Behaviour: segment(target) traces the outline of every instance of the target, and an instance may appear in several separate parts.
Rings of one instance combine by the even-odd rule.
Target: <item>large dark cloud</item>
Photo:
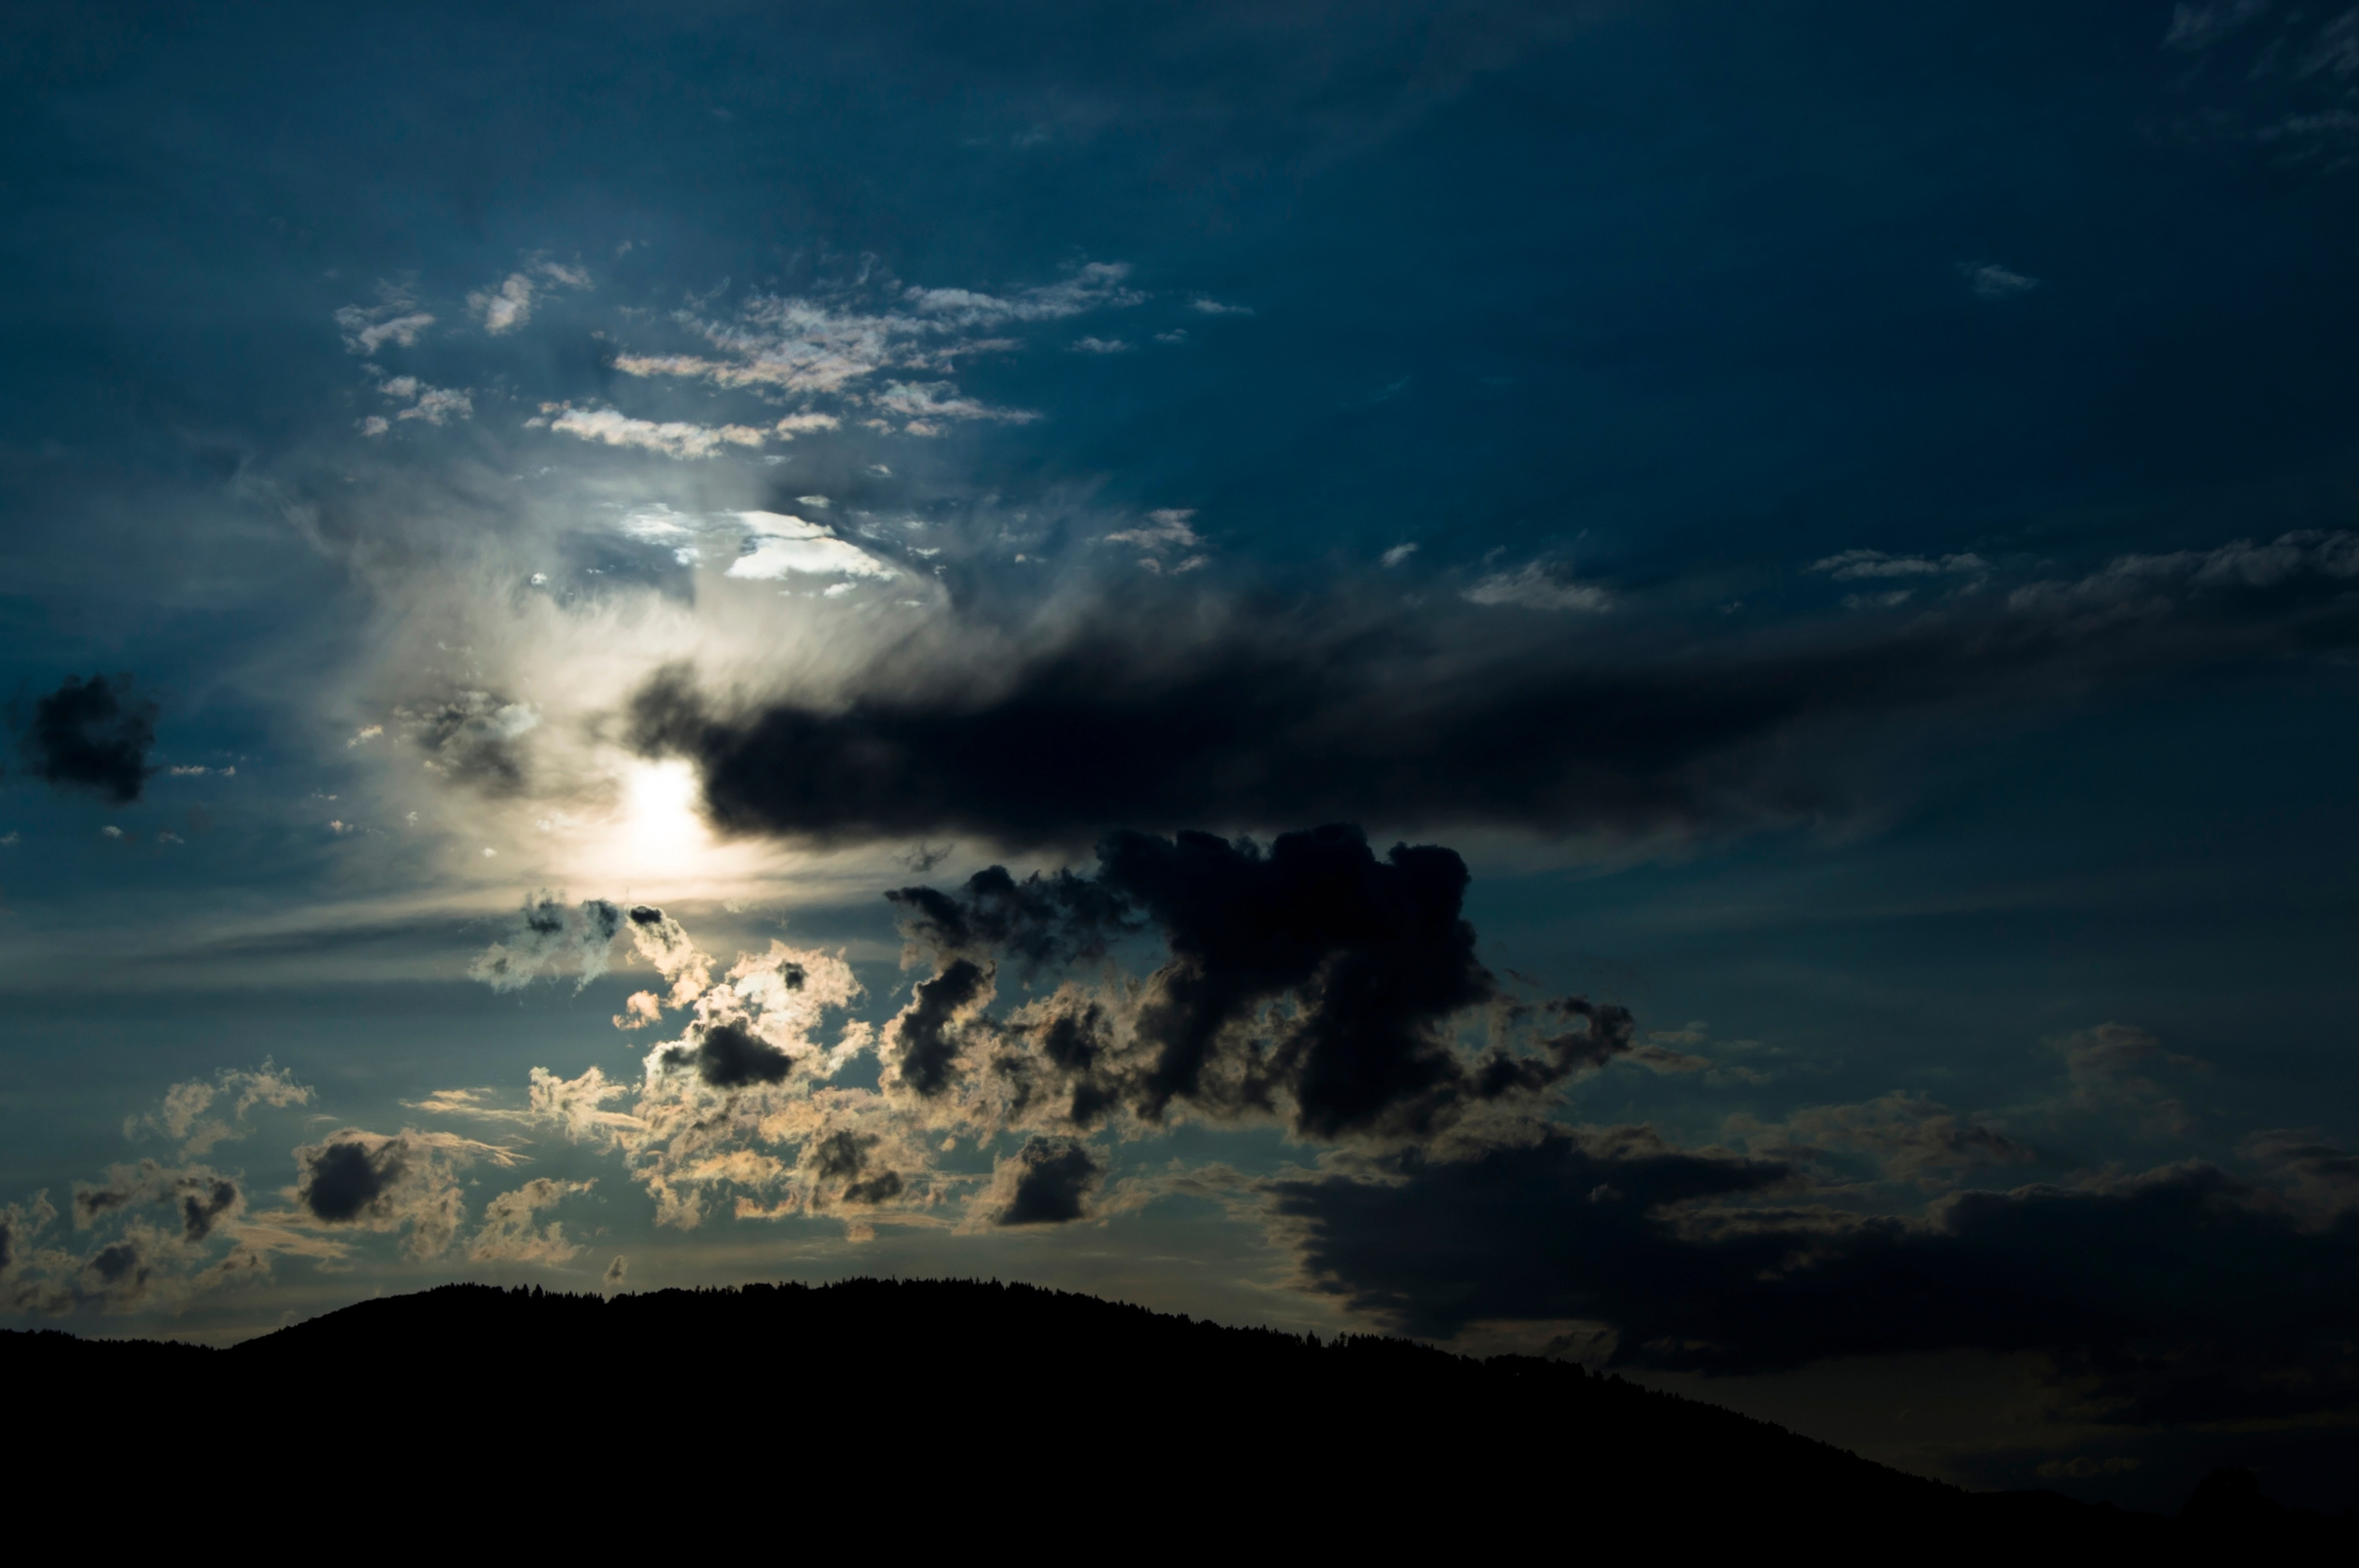
[[[627,736],[643,754],[687,756],[699,765],[712,817],[723,830],[819,840],[967,833],[1007,845],[1084,841],[1108,828],[1373,819],[1406,825],[1490,824],[1544,831],[1692,831],[1803,817],[1838,801],[1849,784],[1832,772],[1845,731],[1979,700],[2013,708],[2171,669],[2247,667],[2351,643],[2359,627],[2341,595],[2359,561],[2346,535],[2290,535],[2275,544],[2121,561],[2086,578],[2039,582],[1924,612],[1791,623],[1773,633],[1680,632],[1656,616],[1621,634],[1507,611],[1471,627],[1448,616],[1360,618],[1345,629],[1308,612],[1235,612],[1214,631],[1145,609],[1127,623],[1090,626],[1031,655],[950,668],[880,667],[841,699],[732,706],[707,696],[683,668],[654,676],[629,707]]]
[[[129,674],[68,677],[58,690],[36,700],[20,719],[20,744],[28,771],[56,786],[89,790],[119,804],[136,803],[155,768],[147,760],[154,743],[159,707],[153,699],[137,692]]]
[[[915,986],[912,1004],[896,1021],[891,1042],[901,1083],[920,1097],[931,1098],[947,1091],[960,1052],[957,1021],[983,995],[991,980],[991,969],[962,956],[950,961],[936,976]]]
[[[1966,1348],[2045,1352],[2095,1383],[2097,1411],[2138,1420],[2225,1419],[2339,1409],[2359,1401],[2359,1355],[2348,1330],[2359,1317],[2359,1210],[2307,1220],[2273,1193],[2197,1162],[2099,1186],[1959,1193],[1915,1221],[1770,1206],[1792,1170],[1776,1162],[1672,1149],[1641,1131],[1606,1138],[1548,1128],[1528,1142],[1454,1160],[1407,1150],[1374,1159],[1367,1178],[1315,1177],[1272,1182],[1268,1200],[1320,1287],[1409,1332],[1445,1338],[1479,1320],[1598,1320],[1613,1327],[1621,1363],[1734,1373],[1789,1368],[1829,1356]]]
[[[1082,1218],[1089,1196],[1107,1173],[1105,1161],[1087,1147],[1071,1139],[1033,1137],[1012,1156],[1003,1177],[1007,1192],[1006,1200],[994,1218],[1000,1226],[1062,1223]]]
[[[1093,878],[1063,872],[1017,881],[998,866],[977,874],[956,895],[918,887],[892,892],[909,936],[939,955],[943,967],[897,1025],[906,1080],[922,1093],[940,1093],[967,1042],[953,1022],[987,978],[979,956],[1004,952],[1030,963],[1100,956],[1119,937],[1152,928],[1168,948],[1168,958],[1148,981],[1134,1018],[1135,1049],[1115,1052],[1103,1006],[1081,998],[996,1035],[1029,1034],[1032,1053],[996,1058],[1001,1072],[1049,1081],[1084,1126],[1117,1103],[1158,1121],[1179,1102],[1215,1115],[1287,1111],[1300,1132],[1326,1139],[1372,1129],[1427,1131],[1469,1102],[1536,1091],[1630,1048],[1628,1012],[1572,999],[1551,1006],[1582,1025],[1545,1040],[1538,1056],[1492,1053],[1470,1068],[1448,1031],[1450,1020],[1498,996],[1460,908],[1469,876],[1461,857],[1447,848],[1397,845],[1379,859],[1359,828],[1340,824],[1281,835],[1268,847],[1188,831],[1169,838],[1124,831],[1106,838]]]
[[[794,1060],[739,1024],[723,1021],[709,1026],[696,1046],[666,1048],[663,1057],[674,1065],[693,1065],[702,1080],[713,1087],[724,1089],[782,1083],[793,1069]]]
[[[382,1201],[407,1171],[403,1146],[397,1141],[372,1150],[361,1142],[332,1142],[318,1151],[310,1161],[300,1188],[301,1199],[316,1218],[334,1224],[360,1219]]]

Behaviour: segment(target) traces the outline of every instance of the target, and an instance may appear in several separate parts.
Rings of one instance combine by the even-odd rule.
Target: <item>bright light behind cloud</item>
[[[683,760],[634,764],[626,780],[625,810],[618,835],[621,850],[633,871],[657,872],[711,851],[713,843],[697,810],[698,782],[691,764]]]

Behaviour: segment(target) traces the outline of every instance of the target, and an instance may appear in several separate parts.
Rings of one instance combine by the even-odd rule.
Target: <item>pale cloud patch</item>
[[[759,449],[765,441],[765,432],[749,426],[726,424],[714,427],[680,421],[653,421],[629,417],[613,409],[589,410],[566,409],[549,421],[549,429],[587,441],[661,453],[674,459],[705,459],[718,455],[727,444]]]
[[[2119,556],[2098,571],[2073,581],[2042,580],[2017,589],[2008,596],[2008,608],[2016,612],[2080,614],[2099,623],[2167,612],[2184,592],[2273,589],[2302,578],[2323,577],[2334,583],[2359,578],[2359,532],[2303,530],[2284,534],[2266,543],[2239,539],[2212,550]]]
[[[1161,509],[1150,513],[1147,526],[1116,531],[1102,536],[1101,542],[1133,545],[1143,552],[1140,564],[1151,571],[1179,573],[1197,569],[1208,564],[1209,556],[1200,552],[1204,542],[1193,529],[1194,509]]]
[[[1419,546],[1413,542],[1397,545],[1384,551],[1380,559],[1382,565],[1388,568],[1396,567],[1403,564],[1418,551]]]
[[[1976,297],[1987,302],[2001,302],[2019,298],[2040,287],[2041,280],[1996,264],[1985,263],[1960,263],[1957,270]]]
[[[493,288],[471,291],[467,297],[467,305],[487,332],[496,336],[522,326],[529,318],[537,300],[536,275],[544,282],[576,289],[588,289],[592,283],[586,270],[539,260],[526,270],[514,272]]]
[[[755,296],[730,319],[712,319],[684,311],[676,319],[712,346],[713,353],[622,354],[613,363],[623,374],[703,379],[724,387],[768,387],[791,393],[850,396],[856,384],[888,369],[943,371],[959,357],[1020,349],[1016,339],[973,335],[999,326],[1061,319],[1096,310],[1136,305],[1146,296],[1126,286],[1127,264],[1091,264],[1056,283],[1001,294],[961,288],[904,287],[879,308],[787,296]],[[972,404],[973,413],[948,409],[914,413],[918,422],[938,428],[940,419],[963,417],[1013,419],[1030,416]]]
[[[2067,1035],[2050,1044],[2063,1059],[2071,1087],[2064,1102],[2074,1109],[2128,1116],[2151,1133],[2187,1134],[2195,1123],[2176,1095],[2156,1080],[2157,1072],[2196,1076],[2209,1070],[2201,1059],[2166,1050],[2155,1036],[2136,1026],[2107,1022]]]
[[[280,1108],[310,1103],[315,1091],[296,1082],[268,1059],[257,1069],[222,1068],[209,1081],[198,1079],[172,1086],[156,1109],[125,1118],[124,1137],[160,1136],[180,1145],[183,1155],[201,1155],[220,1143],[243,1139],[248,1133],[247,1116],[257,1105]]]
[[[1464,591],[1462,597],[1469,602],[1488,607],[1508,607],[1547,612],[1601,612],[1611,609],[1610,596],[1602,589],[1575,581],[1565,569],[1552,564],[1534,562],[1513,571],[1489,574]]]
[[[403,347],[415,346],[420,334],[435,323],[434,316],[416,309],[416,301],[403,290],[387,284],[378,285],[380,302],[372,308],[350,304],[333,313],[348,352],[372,355],[388,342]]]
[[[466,389],[424,387],[419,392],[416,403],[395,416],[399,420],[419,419],[439,427],[452,417],[466,418],[472,416],[471,396]]]
[[[483,1219],[468,1248],[468,1258],[478,1261],[511,1261],[561,1264],[579,1256],[584,1248],[565,1240],[562,1223],[554,1220],[536,1227],[534,1217],[538,1210],[551,1207],[569,1196],[589,1191],[594,1182],[534,1178],[518,1188],[494,1197],[486,1202]]]
[[[935,289],[909,287],[903,297],[918,315],[968,327],[997,325],[1008,321],[1032,321],[1062,318],[1103,308],[1124,308],[1142,303],[1146,296],[1124,285],[1131,269],[1124,263],[1092,263],[1081,268],[1074,275],[1056,283],[1001,296],[955,288]]]
[[[895,568],[834,534],[828,527],[793,515],[759,512],[737,514],[751,531],[737,560],[727,568],[726,576],[743,580],[775,580],[795,574],[895,580],[900,574]]]
[[[871,399],[875,405],[911,420],[911,433],[933,433],[931,429],[920,430],[916,426],[942,419],[980,420],[1025,423],[1042,417],[1037,412],[992,406],[962,394],[950,382],[909,383],[888,380],[883,391]]]

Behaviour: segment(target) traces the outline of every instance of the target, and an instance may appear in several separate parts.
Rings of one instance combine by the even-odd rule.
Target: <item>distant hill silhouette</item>
[[[1523,1542],[1592,1539],[1606,1520],[1672,1542],[1743,1536],[1807,1549],[1843,1540],[1941,1556],[1950,1545],[2350,1545],[2348,1524],[2274,1508],[2245,1474],[2222,1472],[2178,1521],[2085,1505],[2049,1492],[1970,1494],[1714,1407],[1535,1357],[1463,1358],[1399,1339],[1330,1340],[1218,1326],[1074,1294],[991,1282],[857,1280],[817,1287],[783,1285],[597,1297],[460,1285],[364,1302],[222,1350],[157,1342],[90,1341],[56,1332],[0,1334],[0,1375],[23,1446],[11,1478],[34,1495],[126,1495],[126,1476],[206,1494],[239,1472],[267,1480],[275,1510],[411,1530],[405,1507],[488,1509],[475,1522],[498,1532],[503,1505],[532,1511],[553,1529],[656,1530],[659,1513],[689,1533],[710,1507],[746,1529],[752,1505],[862,1512],[874,1530],[1118,1531],[1106,1544],[1258,1538],[1307,1547],[1435,1547],[1491,1553]]]

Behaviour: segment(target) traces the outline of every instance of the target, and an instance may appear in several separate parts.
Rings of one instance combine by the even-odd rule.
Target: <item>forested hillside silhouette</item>
[[[268,1477],[282,1513],[387,1509],[399,1498],[559,1494],[623,1534],[656,1527],[648,1508],[752,1503],[882,1511],[877,1528],[947,1529],[957,1516],[997,1527],[1117,1528],[1166,1542],[1251,1535],[1310,1545],[1489,1547],[1611,1517],[1683,1538],[1944,1543],[2350,1544],[2348,1522],[2276,1509],[2250,1485],[2219,1478],[2180,1521],[2084,1505],[2052,1493],[1974,1494],[1893,1470],[1770,1425],[1565,1363],[1508,1354],[1478,1361],[1396,1338],[1304,1336],[1220,1326],[1075,1294],[986,1282],[856,1279],[826,1286],[769,1285],[600,1297],[459,1285],[363,1302],[221,1350],[169,1343],[85,1340],[55,1332],[0,1334],[0,1379],[17,1410],[22,1469],[57,1496],[118,1488],[144,1464],[152,1482],[200,1489],[240,1465]]]

